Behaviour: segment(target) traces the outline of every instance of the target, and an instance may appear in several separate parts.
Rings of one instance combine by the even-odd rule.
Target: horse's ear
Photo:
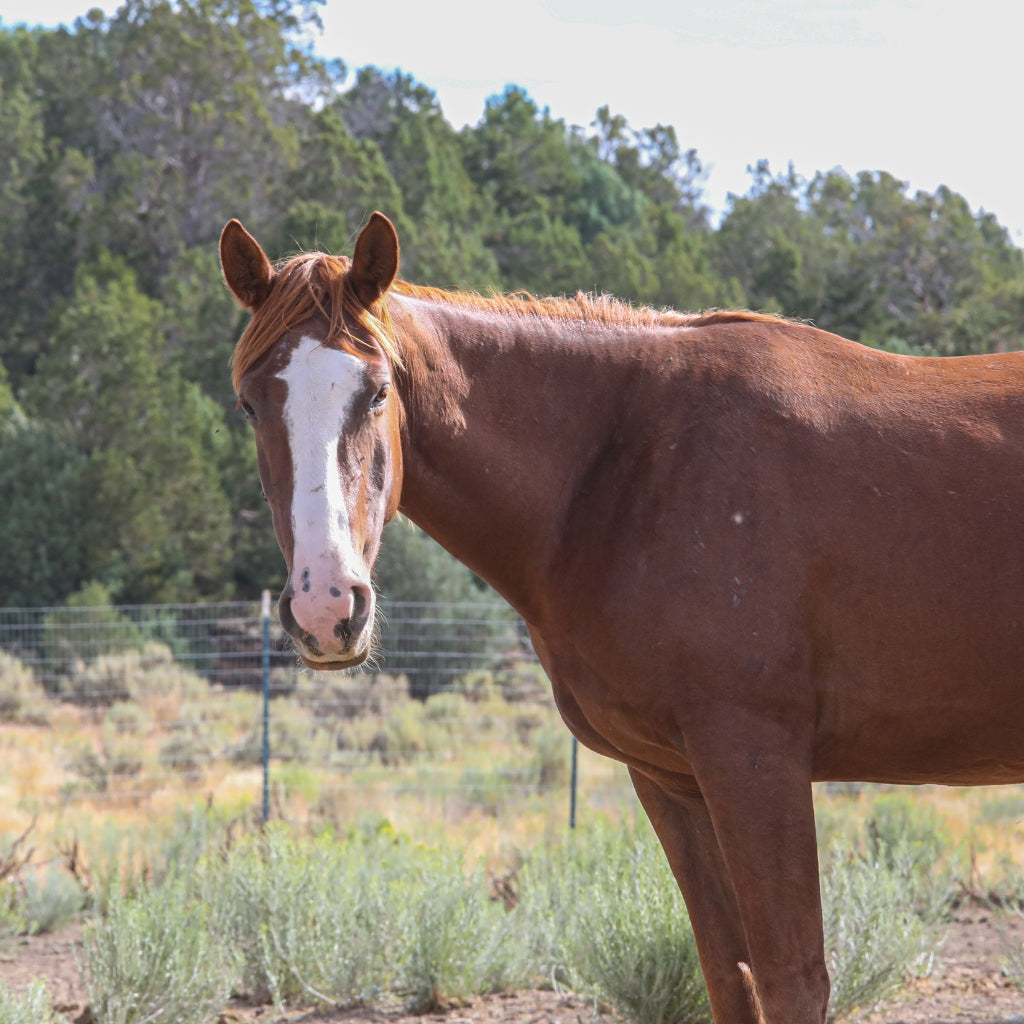
[[[272,265],[261,247],[236,218],[226,224],[221,234],[219,246],[221,267],[225,282],[239,303],[253,314],[264,303],[270,292],[275,275]]]
[[[350,279],[363,306],[369,307],[387,291],[397,275],[399,263],[399,244],[396,231],[390,220],[380,212],[374,212],[370,219],[359,235],[355,247],[350,272]]]

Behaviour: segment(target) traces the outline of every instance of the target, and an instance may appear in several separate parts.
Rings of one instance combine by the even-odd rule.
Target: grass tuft
[[[933,903],[919,899],[924,887],[920,872],[929,873],[916,851],[903,842],[892,849],[881,847],[867,855],[839,843],[826,850],[822,881],[822,902],[825,936],[826,961],[832,981],[829,1021],[844,1018],[859,1010],[865,1010],[892,996],[916,974],[926,973],[931,964],[929,953],[936,944],[937,911]]]
[[[205,908],[192,897],[184,881],[173,879],[128,897],[113,893],[104,918],[87,924],[83,938],[84,975],[92,1013],[97,1024],[202,1024],[222,1010],[229,996],[234,972],[230,959],[209,929]]]
[[[530,923],[537,953],[553,983],[590,995],[613,1006],[623,1019],[640,1024],[698,1024],[711,1018],[693,935],[685,907],[662,850],[645,820],[632,824],[603,822],[578,831],[565,842],[531,857],[522,871],[522,910]]]
[[[55,1020],[49,993],[44,982],[40,980],[34,980],[19,994],[0,981],[0,1024],[50,1024]]]

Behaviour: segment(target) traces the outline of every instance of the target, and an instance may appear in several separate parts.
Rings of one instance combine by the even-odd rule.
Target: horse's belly
[[[838,701],[834,712],[826,709],[819,720],[814,753],[814,777],[820,781],[858,781],[909,784],[983,785],[1024,782],[1024,674],[1020,682],[1001,687],[963,685],[955,697],[935,691],[931,701],[917,693],[915,699],[901,699],[897,693],[880,694],[873,703],[865,703],[864,688],[852,687],[847,701]]]

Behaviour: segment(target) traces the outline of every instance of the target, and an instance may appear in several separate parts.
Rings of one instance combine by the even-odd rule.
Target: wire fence
[[[258,601],[180,605],[31,608],[0,608],[0,648],[30,667],[49,694],[71,698],[80,696],[92,703],[112,703],[124,694],[109,678],[110,688],[104,691],[100,677],[86,683],[82,677],[102,658],[145,649],[146,645],[165,646],[179,665],[222,687],[260,687],[262,676],[263,641],[261,609]],[[474,604],[396,602],[382,605],[382,651],[368,672],[403,676],[409,681],[410,695],[421,699],[451,686],[455,680],[473,670],[534,661],[524,627],[509,609],[493,602]],[[301,667],[275,617],[271,624],[270,649],[275,691],[294,689]]]
[[[371,666],[349,673],[315,673],[301,667],[275,618],[264,620],[258,602],[123,607],[0,608],[0,739],[16,756],[0,759],[0,796],[31,813],[56,807],[132,808],[153,811],[182,800],[232,802],[275,816],[342,823],[368,811],[386,816],[520,813],[529,801],[552,801],[555,816],[574,814],[576,754],[520,620],[504,604],[384,603],[379,654]],[[630,790],[625,775],[606,764],[592,770],[589,782],[599,805],[619,803]]]

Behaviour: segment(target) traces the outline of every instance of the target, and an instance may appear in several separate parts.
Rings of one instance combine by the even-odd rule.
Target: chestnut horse
[[[241,407],[255,428],[260,475],[289,574],[279,614],[305,664],[319,670],[357,665],[370,651],[374,606],[371,571],[383,526],[399,509],[503,595],[524,619],[566,725],[588,747],[625,763],[686,899],[717,1023],[822,1024],[828,1001],[811,780],[984,784],[1024,781],[1024,354],[935,359],[890,355],[784,319],[742,311],[689,315],[631,307],[607,298],[484,297],[415,286],[396,279],[400,250],[392,223],[375,213],[358,237],[352,259],[306,253],[277,270],[240,222],[230,221],[221,238],[221,267],[230,290],[253,316],[235,351],[234,380]]]

